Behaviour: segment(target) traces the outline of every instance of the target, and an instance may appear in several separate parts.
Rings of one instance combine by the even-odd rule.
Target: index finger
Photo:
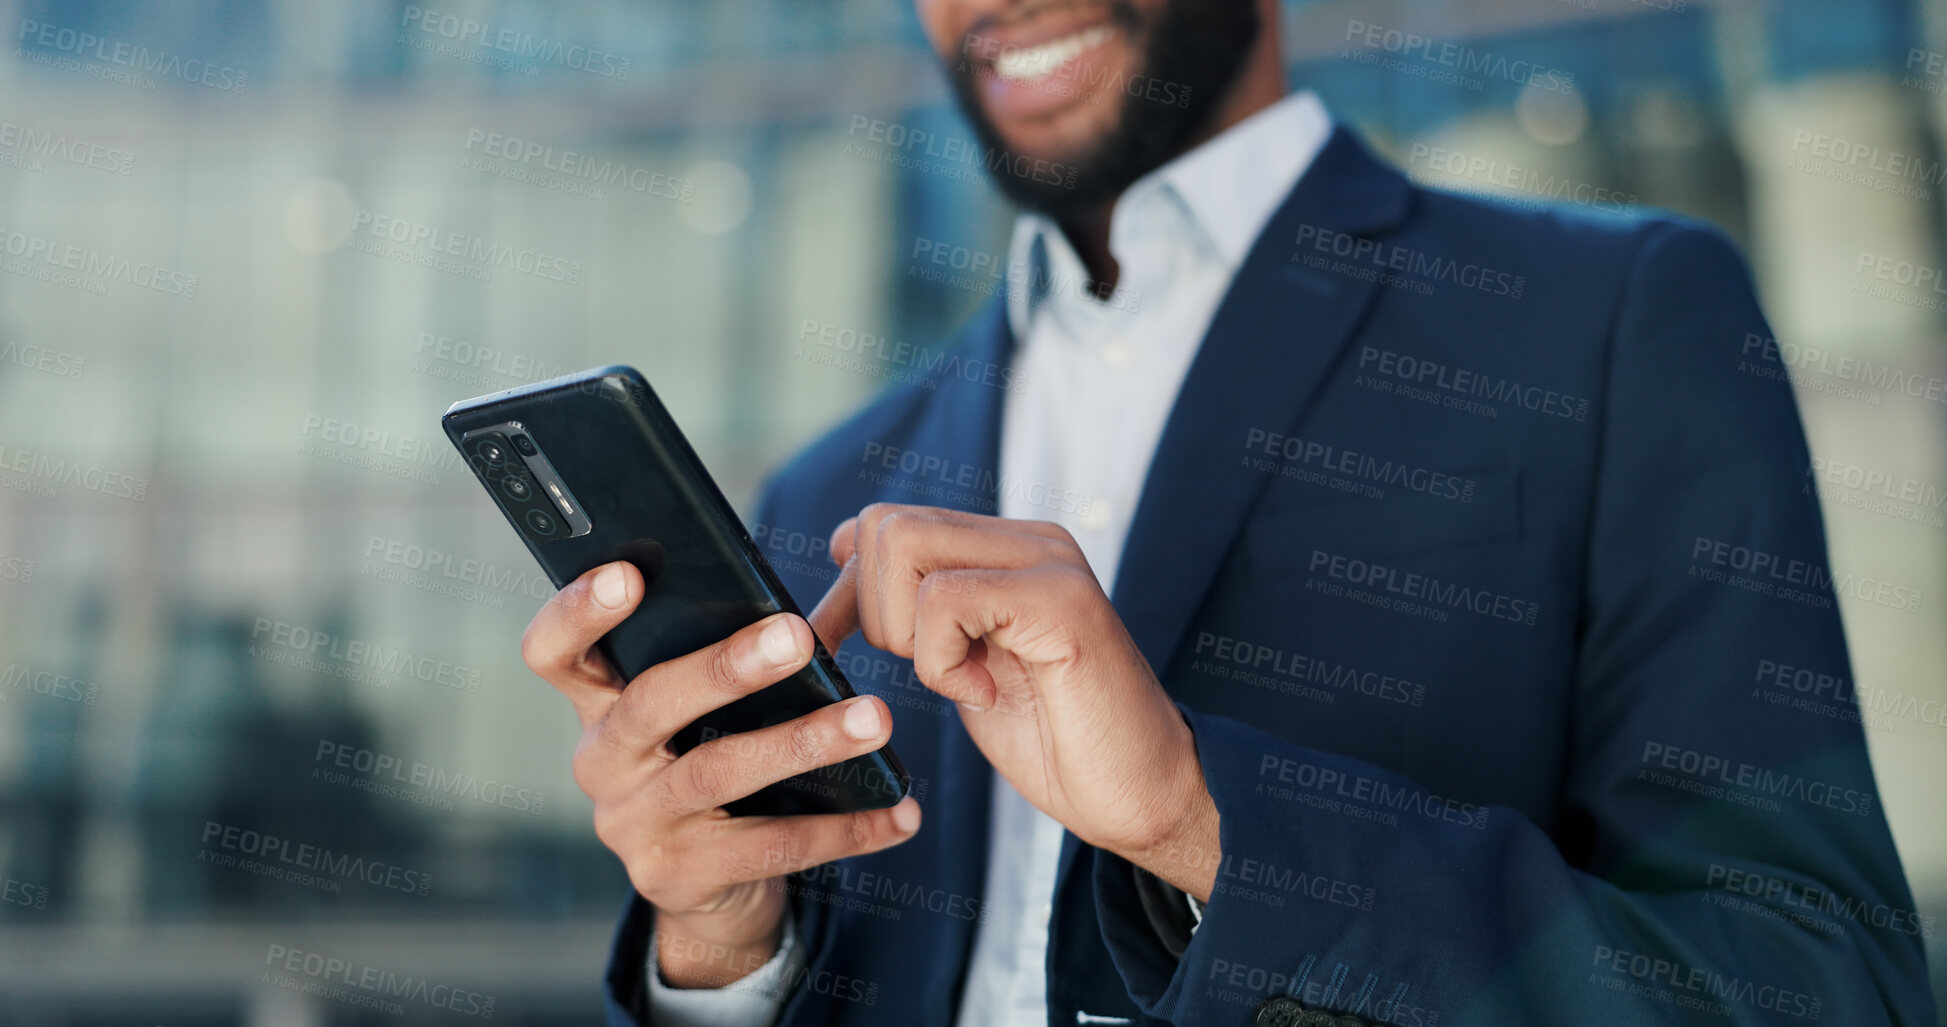
[[[633,611],[645,592],[640,570],[624,560],[594,568],[558,591],[537,613],[524,632],[521,642],[522,658],[529,668],[564,694],[574,706],[584,728],[600,720],[618,696],[624,683],[594,647],[597,641]]]
[[[862,626],[857,583],[861,573],[857,550],[860,516],[846,518],[835,528],[829,540],[828,551],[841,570],[837,579],[810,615],[810,623],[829,651],[835,653],[841,643]],[[986,516],[940,507],[901,507],[889,504],[876,504],[885,512],[916,511],[955,526],[1000,528],[1057,540],[1068,536],[1064,528],[1050,522],[1014,520]]]
[[[902,507],[890,504],[877,504],[891,512],[902,510],[923,513],[934,519],[961,526],[998,528],[1058,540],[1070,534],[1054,522],[1003,518],[977,514],[943,507],[926,507],[922,506]],[[851,562],[856,552],[859,517],[855,516],[842,521],[834,530],[829,540],[828,551],[836,563],[843,565]]]
[[[857,591],[858,565],[849,552],[837,578],[808,617],[808,621],[828,652],[835,654],[842,643],[860,628]],[[846,526],[854,522],[848,520]]]

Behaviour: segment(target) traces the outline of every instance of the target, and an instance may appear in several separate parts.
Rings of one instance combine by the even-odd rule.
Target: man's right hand
[[[619,562],[594,569],[563,588],[539,611],[522,638],[525,663],[570,699],[583,727],[572,765],[578,786],[593,800],[595,833],[622,861],[636,890],[657,909],[658,964],[665,982],[676,987],[721,987],[759,968],[778,948],[786,896],[781,876],[837,859],[884,849],[911,837],[920,824],[919,804],[910,796],[889,809],[841,814],[733,818],[719,807],[786,778],[879,749],[890,736],[890,712],[882,700],[864,695],[771,727],[713,739],[678,757],[666,743],[698,717],[789,676],[811,661],[813,627],[793,614],[777,614],[751,625],[714,645],[653,667],[624,683],[592,646],[636,607],[644,593],[641,574],[631,563]]]

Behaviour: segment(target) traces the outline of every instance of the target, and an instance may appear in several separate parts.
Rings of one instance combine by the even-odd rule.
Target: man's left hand
[[[912,661],[922,684],[957,704],[966,730],[989,761],[1026,799],[1089,844],[1116,853],[1205,902],[1210,896],[1219,860],[1218,811],[1205,785],[1192,734],[1116,613],[1071,535],[1056,524],[988,517],[936,508],[875,504],[838,526],[830,547],[843,572],[812,617],[840,625],[849,607],[869,644]]]

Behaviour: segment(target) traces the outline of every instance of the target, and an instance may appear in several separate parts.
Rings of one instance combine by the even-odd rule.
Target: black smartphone
[[[600,652],[627,682],[654,665],[705,647],[774,612],[799,612],[741,522],[642,375],[628,366],[608,366],[454,403],[441,418],[445,432],[557,588],[602,564],[626,559],[641,570],[647,588],[639,607],[597,643]],[[911,780],[890,747],[779,782],[723,807],[734,816],[844,812],[893,806],[908,792]],[[855,694],[820,642],[811,663],[791,677],[707,714],[674,736],[672,747],[681,754],[708,739],[782,723]]]

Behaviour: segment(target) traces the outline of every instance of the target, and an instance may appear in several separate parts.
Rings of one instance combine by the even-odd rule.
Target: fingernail
[[[801,653],[795,632],[786,617],[779,616],[761,632],[759,639],[760,654],[774,665],[784,666],[797,662]]]
[[[918,803],[908,796],[892,808],[891,812],[894,825],[903,833],[910,833],[916,829],[920,820],[920,814]]]
[[[854,739],[864,740],[876,737],[881,729],[881,717],[875,705],[867,699],[856,699],[844,713],[842,722],[844,731]]]
[[[615,609],[624,605],[627,599],[627,584],[625,574],[618,563],[609,565],[599,572],[593,581],[592,594],[597,603],[606,608]]]

